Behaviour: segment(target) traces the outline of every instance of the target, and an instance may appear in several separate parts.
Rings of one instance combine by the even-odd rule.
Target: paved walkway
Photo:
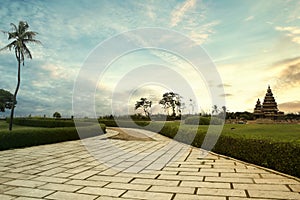
[[[156,141],[129,141],[106,139],[101,136],[80,141],[73,141],[14,150],[0,151],[0,200],[11,199],[25,200],[36,199],[69,199],[73,200],[106,199],[147,199],[178,200],[182,199],[221,200],[241,200],[300,199],[300,179],[281,175],[278,173],[263,169],[240,161],[209,153],[206,157],[200,156],[207,154],[200,149],[179,143],[148,131],[142,132]],[[108,135],[115,135],[115,131],[109,131]]]

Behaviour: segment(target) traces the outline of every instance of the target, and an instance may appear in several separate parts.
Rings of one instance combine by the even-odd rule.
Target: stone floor
[[[222,200],[241,200],[300,199],[300,183],[299,179],[219,155],[205,152],[200,149],[181,144],[157,134],[147,131],[141,131],[156,141],[128,141],[107,139],[104,135],[79,141],[73,141],[14,150],[0,151],[0,200],[11,199],[23,200],[38,199],[69,199],[73,200],[106,199],[148,199],[177,200],[181,199]],[[108,136],[118,134],[113,131],[108,131]]]

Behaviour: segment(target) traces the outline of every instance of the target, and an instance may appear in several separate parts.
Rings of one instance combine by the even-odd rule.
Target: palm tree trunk
[[[14,95],[13,96],[13,102],[11,110],[10,120],[9,127],[9,131],[12,131],[12,126],[13,122],[14,112],[15,105],[17,94],[19,90],[21,78],[21,67],[20,52],[18,52],[18,55],[16,55],[18,62],[18,71],[17,84]]]

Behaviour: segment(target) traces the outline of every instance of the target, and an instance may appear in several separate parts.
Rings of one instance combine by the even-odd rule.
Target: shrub
[[[66,120],[62,119],[58,119],[40,118],[14,118],[13,121],[14,124],[23,126],[40,127],[50,128],[65,127],[75,127],[74,121],[70,119]],[[81,124],[83,125],[81,126],[89,126],[94,124],[86,122]],[[10,119],[7,119],[7,121],[8,123]]]
[[[186,119],[185,120],[185,124],[194,125],[221,125],[223,123],[222,119],[215,117],[208,117],[192,116],[194,117],[189,117]]]
[[[119,127],[133,128],[137,128],[144,127],[150,124],[150,121],[142,121],[138,120],[134,121],[120,120],[114,121],[116,120],[98,119],[99,123],[102,123],[109,127],[116,127],[121,126]]]
[[[288,142],[273,142],[266,140],[251,139],[241,138],[237,138],[226,136],[221,135],[218,140],[217,143],[213,149],[214,152],[229,156],[248,162],[252,163],[272,169],[295,176],[300,177],[300,156],[300,146],[294,143]]]
[[[61,128],[24,128],[18,129],[11,131],[0,131],[0,150],[4,150],[14,148],[26,147],[45,144],[49,144],[59,142],[74,140],[80,139],[80,138],[75,127],[65,127]],[[99,134],[94,131],[96,127],[94,126],[87,126],[85,127],[81,127],[82,130],[84,130],[84,135],[80,134],[81,138],[86,138],[96,136]],[[100,124],[101,128],[104,133],[106,128],[104,124]]]

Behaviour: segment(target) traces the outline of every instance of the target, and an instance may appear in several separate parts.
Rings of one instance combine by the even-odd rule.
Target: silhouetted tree
[[[216,105],[212,106],[212,114],[213,114],[217,115],[219,111],[218,107],[219,106]]]
[[[150,117],[150,110],[152,105],[152,101],[150,101],[146,98],[141,98],[140,100],[136,102],[135,106],[135,110],[139,109],[137,108],[142,108],[145,114],[145,116]]]
[[[14,98],[13,99],[13,94],[10,93],[10,92],[3,89],[0,89],[0,112],[5,112],[5,109],[11,109],[13,105],[16,105],[17,103],[18,102],[13,102]]]
[[[169,110],[167,109],[172,108],[172,116],[176,116],[176,108],[177,108],[179,115],[181,112],[181,104],[182,106],[181,99],[182,98],[179,94],[172,92],[168,92],[163,94],[163,98],[159,101],[159,104],[161,104],[165,110]]]
[[[61,114],[59,112],[55,112],[53,115],[54,118],[59,119],[61,118]]]
[[[0,49],[0,51],[5,50],[14,50],[16,58],[18,63],[17,84],[13,97],[13,103],[17,102],[16,101],[16,99],[18,91],[20,86],[21,78],[21,63],[24,66],[25,57],[32,59],[32,55],[27,46],[27,44],[32,43],[40,43],[41,42],[33,38],[37,35],[37,33],[32,31],[28,31],[29,26],[27,22],[21,21],[20,21],[17,27],[15,24],[11,23],[12,28],[12,32],[2,31],[3,33],[8,34],[8,40],[12,40],[12,42],[7,45],[3,48]],[[10,132],[12,129],[12,125],[14,113],[15,104],[11,105],[11,111],[9,128]]]

